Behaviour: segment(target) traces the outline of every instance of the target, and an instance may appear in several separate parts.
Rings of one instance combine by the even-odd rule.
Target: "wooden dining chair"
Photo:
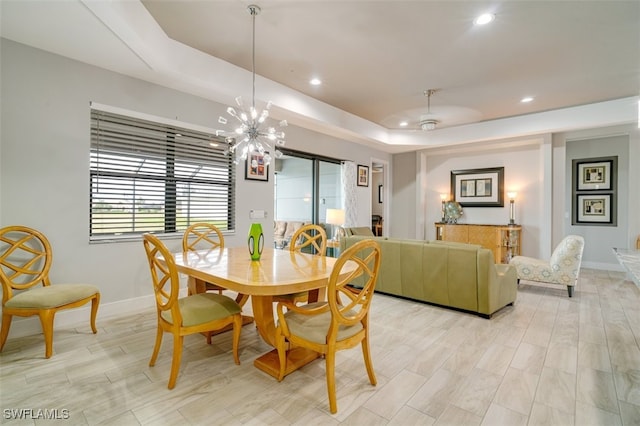
[[[326,232],[322,226],[314,224],[308,224],[298,229],[292,236],[289,248],[291,252],[304,252],[322,256],[326,256],[327,242],[327,237]],[[308,301],[308,291],[275,296],[273,298],[274,302],[290,303],[294,304],[301,303]]]
[[[45,235],[34,229],[24,226],[10,226],[0,229],[0,279],[3,291],[2,308],[2,323],[0,333],[0,352],[5,346],[13,316],[39,316],[45,340],[45,357],[50,359],[53,349],[53,327],[55,314],[59,311],[79,307],[91,301],[91,312],[90,323],[93,334],[98,333],[95,324],[100,298],[100,293],[97,287],[89,284],[59,284],[51,285],[49,274],[52,263],[52,247]]]
[[[179,298],[180,282],[174,258],[164,244],[155,236],[151,234],[143,234],[143,242],[149,264],[156,302],[158,325],[155,344],[149,366],[154,366],[160,349],[164,332],[172,333],[173,339],[173,352],[171,369],[168,388],[173,389],[177,379],[181,360],[183,341],[184,336],[197,333],[220,330],[232,324],[233,330],[232,345],[235,364],[240,364],[238,349],[242,325],[241,308],[236,301],[227,296],[216,293],[199,293]]]
[[[369,345],[369,312],[380,264],[380,246],[373,240],[362,240],[344,251],[335,263],[328,282],[328,300],[299,306],[280,303],[276,306],[278,321],[276,333],[276,346],[280,364],[279,381],[283,380],[285,374],[287,346],[307,348],[324,355],[326,363],[326,379],[331,414],[337,412],[335,377],[336,351],[352,348],[361,343],[364,361],[370,382],[373,386],[377,383],[371,359]],[[357,288],[350,285],[355,279],[362,288]],[[348,272],[353,262],[357,267],[352,272]]]
[[[224,237],[222,233],[215,225],[208,223],[194,223],[187,228],[183,235],[182,244],[183,252],[202,250],[224,250]],[[225,288],[217,285],[214,283],[204,283],[205,291],[216,291],[221,294]],[[191,294],[191,289],[189,289],[189,293]]]

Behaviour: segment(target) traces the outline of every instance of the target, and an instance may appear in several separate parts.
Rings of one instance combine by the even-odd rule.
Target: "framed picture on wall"
[[[613,162],[610,158],[609,160],[597,161],[593,162],[577,161],[577,174],[576,178],[577,188],[578,191],[589,190],[613,190],[612,171]]]
[[[246,161],[245,174],[245,179],[249,180],[268,181],[268,165],[265,166],[264,155],[257,152],[254,152],[249,154]]]
[[[577,206],[578,210],[577,223],[583,223],[612,224],[612,198],[611,194],[600,194],[580,195],[577,195]]]
[[[357,185],[360,186],[368,187],[369,185],[369,166],[359,165],[357,167]]]
[[[600,157],[577,159],[572,160],[572,224],[588,226],[617,226],[617,160],[618,156]]]
[[[456,201],[463,207],[504,207],[504,167],[491,168],[460,170],[451,171],[451,193]]]

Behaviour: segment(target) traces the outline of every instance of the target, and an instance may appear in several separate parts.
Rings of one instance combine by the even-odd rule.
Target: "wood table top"
[[[222,250],[204,250],[173,254],[177,268],[181,272],[206,281],[214,282],[231,290],[248,295],[277,295],[295,293],[325,287],[334,265],[337,259],[328,257],[268,248],[264,249],[259,261],[251,261],[247,247],[229,247]],[[342,272],[347,273],[353,270],[345,265]]]

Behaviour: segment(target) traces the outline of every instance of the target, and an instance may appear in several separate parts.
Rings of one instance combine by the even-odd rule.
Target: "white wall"
[[[53,282],[89,282],[99,286],[102,294],[101,313],[105,313],[109,304],[148,297],[151,293],[148,267],[140,241],[104,244],[89,244],[89,191],[90,101],[213,128],[217,127],[217,117],[225,113],[227,106],[91,66],[2,39],[0,49],[2,103],[0,132],[0,226],[22,224],[39,229],[50,238],[54,251],[54,260],[51,276]],[[273,170],[270,166],[269,182],[245,181],[243,170],[237,170],[236,213],[237,232],[226,236],[227,246],[246,245],[246,234],[250,224],[249,213],[251,209],[267,210],[267,218],[263,220],[263,229],[272,229],[274,201]],[[368,164],[372,156],[390,160],[389,154],[292,126],[287,129],[287,144],[289,148]],[[363,224],[369,224],[370,194],[368,187],[358,191],[358,220]],[[177,251],[181,248],[178,239],[165,241],[171,249]],[[266,231],[267,244],[272,245],[272,234]]]
[[[542,168],[540,152],[542,139],[530,141],[517,141],[480,148],[474,147],[452,150],[426,152],[426,186],[423,191],[426,202],[425,239],[435,239],[435,222],[441,221],[441,201],[440,194],[451,194],[451,171],[458,170],[504,167],[504,207],[464,207],[462,217],[458,223],[491,224],[509,224],[509,203],[505,192],[517,191],[515,206],[515,222],[523,226],[522,245],[522,254],[530,256],[540,256],[541,213],[540,206],[542,179],[540,171]]]
[[[586,243],[582,266],[601,269],[622,270],[611,251],[613,247],[632,248],[640,231],[640,191],[637,186],[640,181],[640,130],[634,125],[624,125],[606,128],[589,129],[552,135],[542,135],[536,139],[487,142],[482,148],[476,146],[424,151],[422,155],[426,161],[417,161],[424,171],[425,181],[419,194],[425,197],[424,232],[426,240],[435,238],[434,222],[439,221],[441,216],[440,193],[450,193],[450,170],[505,166],[505,192],[513,190],[518,193],[516,204],[516,222],[523,226],[522,255],[548,259],[553,248],[568,234],[584,235]],[[572,186],[571,161],[576,158],[602,157],[618,155],[618,222],[616,227],[590,226],[575,226],[571,224]],[[461,223],[507,224],[509,216],[508,205],[505,199],[505,208],[465,208]]]
[[[638,212],[639,186],[638,169],[640,162],[638,147],[640,141],[638,128],[634,126],[617,126],[613,127],[564,133],[556,135],[556,143],[565,147],[563,178],[564,200],[562,207],[557,209],[557,215],[562,218],[563,232],[559,232],[553,239],[557,242],[567,234],[582,235],[585,239],[583,262],[585,266],[604,269],[615,269],[618,264],[612,250],[613,247],[634,247],[636,238],[640,229],[640,216]],[[616,194],[617,222],[616,226],[582,225],[572,225],[572,208],[573,194],[572,187],[575,183],[575,179],[572,175],[572,160],[583,159],[617,156],[617,179],[614,183],[614,189]]]

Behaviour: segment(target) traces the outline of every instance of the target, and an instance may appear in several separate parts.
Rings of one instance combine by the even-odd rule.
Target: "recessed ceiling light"
[[[313,78],[308,82],[312,85],[317,86],[322,84],[322,81],[318,78]]]
[[[522,98],[520,102],[523,103],[527,103],[532,102],[534,98],[529,96],[527,97]]]
[[[490,13],[486,13],[477,17],[474,21],[475,25],[485,25],[491,22],[495,19],[495,15]]]
[[[403,121],[399,123],[399,126],[401,127],[405,127],[409,124],[408,123],[407,121]]]

